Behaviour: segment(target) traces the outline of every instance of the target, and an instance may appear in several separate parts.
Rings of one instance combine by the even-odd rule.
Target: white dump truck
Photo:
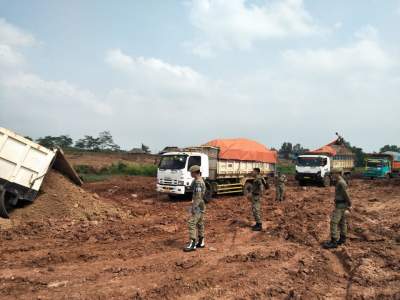
[[[11,131],[4,128],[0,128],[0,216],[8,219],[10,210],[17,205],[20,200],[33,201],[38,193],[44,178],[51,166],[64,174],[77,184],[81,185],[82,183],[79,177],[66,160],[61,149],[50,150],[35,143]]]
[[[267,179],[275,174],[277,157],[276,152],[268,149],[264,146],[256,142],[245,139],[225,139],[223,140],[214,140],[202,146],[185,148],[180,151],[170,152],[164,153],[161,157],[157,175],[157,191],[161,193],[167,193],[172,197],[176,195],[181,195],[192,192],[191,188],[193,180],[189,171],[189,168],[194,165],[199,165],[207,187],[207,193],[206,198],[209,199],[214,195],[218,195],[232,193],[243,193],[248,194],[251,190],[251,185],[253,178],[250,174],[254,168],[260,168],[262,176]]]
[[[303,155],[298,156],[296,164],[296,173],[295,177],[299,184],[303,185],[309,182],[321,184],[326,187],[330,185],[333,181],[333,175],[336,173],[343,173],[346,179],[350,178],[355,165],[355,155],[345,144],[343,138],[339,136],[336,140],[327,145],[313,151],[311,151]]]

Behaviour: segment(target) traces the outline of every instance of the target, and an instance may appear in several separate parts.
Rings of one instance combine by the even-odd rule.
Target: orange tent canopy
[[[219,157],[222,159],[232,160],[255,161],[270,163],[277,163],[277,152],[270,150],[265,146],[257,142],[248,139],[240,138],[237,139],[219,139],[213,140],[205,144],[204,146],[208,146],[217,147],[220,149]]]

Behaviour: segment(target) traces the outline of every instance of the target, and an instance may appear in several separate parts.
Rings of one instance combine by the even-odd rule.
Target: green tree
[[[399,147],[395,145],[387,145],[383,146],[380,150],[380,153],[388,151],[399,152],[400,152],[400,147]]]
[[[36,142],[45,147],[50,148],[54,148],[58,147],[63,148],[67,148],[72,146],[73,142],[72,138],[71,138],[67,135],[63,135],[59,136],[48,136],[42,137],[37,139]]]
[[[120,149],[120,147],[114,143],[113,138],[110,132],[108,131],[104,131],[99,133],[98,141],[99,143],[99,148],[102,150],[110,150],[115,151]]]
[[[293,146],[292,153],[297,156],[300,155],[301,155],[309,151],[309,149],[304,148],[298,143]]]
[[[142,143],[141,147],[142,151],[143,151],[148,154],[150,154],[151,153],[150,148]]]
[[[89,135],[85,135],[84,138],[80,139],[75,143],[75,147],[78,148],[86,150],[96,151],[100,150],[100,144],[99,139]]]
[[[293,152],[293,148],[292,143],[288,142],[284,142],[281,147],[279,151],[278,151],[280,155],[286,159],[289,159],[290,156]]]
[[[113,138],[109,131],[102,131],[104,132],[100,132],[98,137],[94,137],[89,135],[85,135],[84,138],[79,139],[75,144],[75,147],[80,149],[94,151],[104,151],[108,150],[115,151],[119,150],[121,148],[116,144],[114,143]]]

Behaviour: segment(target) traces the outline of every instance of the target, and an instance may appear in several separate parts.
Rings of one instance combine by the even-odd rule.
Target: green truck
[[[389,152],[385,152],[377,154],[369,154],[366,159],[366,164],[365,169],[363,175],[366,178],[374,179],[375,178],[391,178],[400,175],[400,153],[388,151]]]

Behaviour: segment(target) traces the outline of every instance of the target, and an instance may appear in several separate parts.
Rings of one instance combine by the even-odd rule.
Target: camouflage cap
[[[194,166],[191,166],[189,170],[191,173],[194,172],[199,172],[200,170],[200,166],[196,165],[192,165]]]

